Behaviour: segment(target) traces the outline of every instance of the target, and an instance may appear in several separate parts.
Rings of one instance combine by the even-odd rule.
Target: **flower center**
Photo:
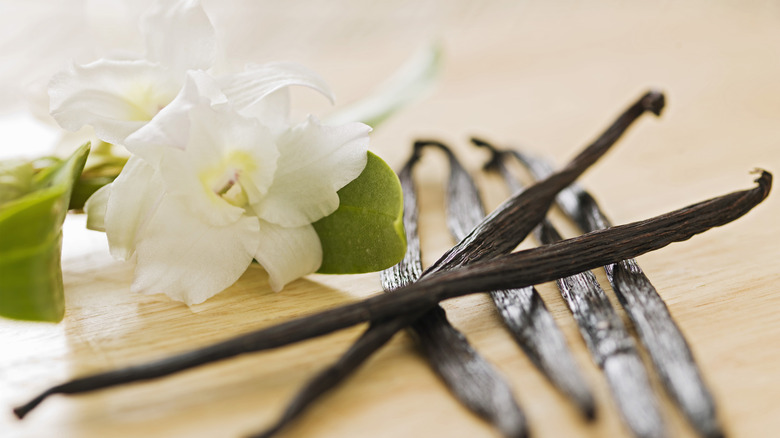
[[[202,173],[200,177],[205,189],[213,196],[234,206],[245,208],[250,203],[249,194],[247,190],[253,187],[251,181],[246,174],[256,168],[255,160],[248,153],[241,151],[233,151],[223,158],[218,164]]]
[[[233,169],[233,174],[221,185],[214,189],[214,193],[218,196],[232,205],[240,207],[245,207],[248,203],[248,197],[239,180],[239,172],[237,169]]]

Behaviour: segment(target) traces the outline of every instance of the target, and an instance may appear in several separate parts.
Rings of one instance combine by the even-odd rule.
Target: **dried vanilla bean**
[[[332,389],[354,372],[369,357],[392,338],[396,333],[408,325],[408,321],[400,319],[394,319],[380,323],[372,323],[356,342],[340,357],[338,361],[328,367],[309,380],[288,405],[280,418],[272,426],[257,434],[250,436],[254,438],[267,438],[274,435],[298,417],[312,403],[328,391]]]
[[[550,178],[543,184],[536,185],[527,193],[511,199],[504,203],[457,245],[443,256],[422,275],[428,275],[443,269],[448,269],[478,260],[485,259],[509,252],[516,247],[545,215],[547,210],[554,200],[555,194],[573,181],[611,147],[634,121],[646,111],[659,115],[665,104],[665,99],[662,93],[650,91],[631,106],[594,142],[573,159],[565,169]],[[483,400],[483,397],[474,397],[470,392],[459,394],[455,389],[459,385],[455,384],[449,386],[460,397],[474,401]],[[355,345],[353,351],[366,355],[363,360],[370,355],[368,346]],[[483,416],[487,416],[489,411],[477,403],[473,408]],[[444,324],[443,312],[436,313],[432,311],[429,317],[439,319],[439,324]],[[445,381],[450,372],[446,372],[447,368],[439,368],[437,372]],[[362,338],[357,341],[366,343],[374,338],[368,335],[369,328]],[[445,350],[440,348],[424,350],[429,355]],[[435,342],[421,336],[420,340],[423,345]],[[408,320],[410,316],[422,317],[411,312],[403,317]],[[319,384],[320,378],[316,377],[310,384]],[[355,357],[354,366],[358,366],[360,362]],[[453,339],[458,339],[453,333],[449,333]],[[348,362],[347,356],[341,359]],[[380,348],[376,342],[375,347]]]
[[[251,352],[277,347],[324,334],[362,322],[390,317],[403,318],[413,322],[414,311],[424,312],[443,299],[466,293],[462,288],[474,282],[466,281],[451,290],[439,289],[450,276],[440,276],[444,281],[428,292],[413,296],[408,291],[422,290],[420,285],[406,286],[404,295],[399,292],[372,298],[360,304],[347,305],[336,310],[323,312],[308,319],[296,320],[274,327],[249,333],[226,341],[147,364],[134,366],[76,379],[49,389],[25,405],[15,409],[20,418],[52,393],[79,393],[141,380],[157,378],[189,368]],[[509,251],[515,247],[545,215],[557,192],[567,186],[609,149],[633,122],[647,110],[658,115],[663,108],[664,96],[656,92],[648,92],[629,108],[592,144],[584,150],[561,171],[536,184],[524,192],[506,201],[461,242],[445,254],[429,272]],[[484,283],[483,289],[533,285],[538,281],[523,284],[499,283],[513,277],[519,281],[525,281],[524,275],[532,278],[543,277],[550,266],[535,273],[518,270],[500,279],[482,278],[478,275],[469,279]],[[766,174],[762,187],[771,184],[771,175]],[[479,266],[475,271],[467,270],[462,272],[481,272]],[[373,302],[385,308],[375,309]],[[661,246],[647,245],[651,250]],[[500,281],[494,287],[490,281]],[[307,321],[307,325],[300,325],[299,321]]]
[[[491,213],[461,241],[447,252],[425,272],[434,272],[497,256],[512,251],[545,216],[557,193],[570,184],[609,149],[622,135],[634,121],[647,111],[659,116],[665,104],[665,95],[656,91],[650,91],[645,94],[622,114],[597,140],[586,148],[562,169],[541,182],[530,187],[522,193],[508,199]]]
[[[595,418],[595,402],[560,331],[535,288],[531,286],[526,288],[491,291],[489,295],[497,308],[506,327],[537,368],[549,379],[551,383],[572,400],[586,418]],[[449,183],[447,189],[447,222],[452,235],[458,240],[464,238],[485,216],[482,200],[474,181],[449,148],[439,142],[417,143],[417,146],[435,146],[444,151],[448,158],[450,169]]]
[[[525,417],[515,401],[510,387],[495,371],[468,343],[463,335],[450,325],[443,310],[438,305],[410,325],[413,330],[431,366],[464,405],[493,424],[507,437],[527,436]],[[369,357],[393,337],[395,333],[409,324],[405,319],[390,319],[382,322],[373,323],[339,360],[309,381],[288,406],[280,419],[271,427],[255,437],[270,437],[292,421],[320,396],[340,383]],[[407,242],[406,254],[401,262],[380,274],[384,291],[391,291],[416,281],[422,274],[422,266],[420,244],[417,228],[418,217],[416,191],[412,176],[413,165],[420,159],[416,148],[411,158],[398,174],[404,194],[404,211],[403,218]]]
[[[660,377],[661,382],[694,427],[701,436],[713,438],[724,435],[717,418],[715,402],[702,378],[690,348],[659,294],[633,258],[605,266],[607,277],[615,293],[631,320]],[[591,195],[575,183],[558,195],[557,202],[564,214],[568,216],[585,232],[606,228],[612,225]],[[542,159],[513,151],[516,156],[531,172],[535,178],[542,179],[553,172],[552,167]]]
[[[658,437],[667,436],[656,397],[653,392],[646,372],[633,340],[591,271],[585,272],[556,280],[561,293],[574,317],[594,361],[603,371],[609,385],[619,411],[634,434],[640,437]],[[492,167],[499,170],[510,187],[516,191],[521,189],[519,182],[509,172],[505,160],[511,154],[504,151],[499,151],[485,141],[472,139],[475,144],[488,148],[493,152]],[[543,220],[535,231],[537,239],[543,244],[550,244],[562,239],[549,220]]]
[[[397,318],[372,322],[368,328],[336,362],[323,370],[307,382],[288,405],[280,418],[271,426],[262,432],[251,436],[255,438],[264,438],[271,437],[299,416],[312,403],[328,391],[334,388],[344,380],[369,358],[374,353],[388,342],[396,333],[410,324],[411,320]],[[419,157],[415,153],[398,174],[403,192],[404,211],[403,218],[407,243],[406,253],[402,261],[382,273],[382,281],[384,290],[393,289],[408,284],[419,278],[422,272],[422,265],[420,259],[420,244],[417,232],[417,212],[415,188],[411,175],[412,168]]]
[[[612,227],[540,247],[514,253],[435,274],[388,294],[382,294],[357,302],[247,333],[204,347],[155,361],[79,378],[50,388],[13,411],[20,419],[50,395],[81,393],[128,383],[158,378],[191,368],[248,353],[275,348],[323,335],[364,322],[399,317],[412,319],[415,312],[422,313],[441,301],[468,294],[505,288],[517,288],[546,282],[633,257],[664,247],[674,242],[684,241],[711,228],[724,225],[744,215],[768,196],[772,183],[772,174],[761,170],[756,187],[724,195],[646,220]]]
[[[528,435],[525,416],[514,399],[511,388],[500,374],[480,355],[471,346],[463,335],[450,324],[443,309],[437,305],[413,322],[410,326],[430,365],[456,397],[468,408],[491,423],[506,437],[523,437]],[[399,175],[404,192],[404,222],[407,238],[407,252],[402,262],[381,273],[382,287],[388,292],[412,283],[422,276],[422,266],[419,237],[417,231],[417,203],[415,189],[411,173],[412,167],[419,158],[419,148],[415,146],[412,158]]]
[[[511,388],[499,373],[465,341],[465,337],[450,325],[441,323],[446,320],[444,312],[438,305],[414,322],[413,326],[428,359],[438,374],[460,401],[481,417],[493,424],[505,437],[528,437],[526,418],[514,398]],[[439,313],[439,319],[429,317],[432,312]]]
[[[635,436],[642,437],[662,437],[667,435],[660,411],[657,399],[652,390],[646,370],[640,358],[633,339],[630,335],[591,271],[585,271],[578,274],[558,279],[557,284],[574,317],[594,361],[603,371],[619,411]],[[560,241],[561,237],[548,221],[544,221],[538,229],[538,238],[544,245]]]

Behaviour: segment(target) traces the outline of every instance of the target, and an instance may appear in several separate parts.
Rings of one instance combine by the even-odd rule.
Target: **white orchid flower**
[[[51,115],[65,129],[76,131],[86,124],[93,127],[98,138],[109,143],[122,144],[125,138],[150,120],[177,95],[184,82],[185,72],[190,69],[209,69],[214,63],[218,54],[214,29],[198,1],[162,1],[156,3],[142,19],[142,28],[146,49],[145,57],[137,59],[101,59],[82,66],[75,65],[53,77],[49,89]]]
[[[126,138],[151,120],[177,96],[185,81],[186,72],[190,70],[212,70],[220,54],[214,28],[198,0],[160,0],[143,16],[142,27],[146,49],[145,56],[134,59],[101,59],[85,65],[75,65],[51,78],[49,89],[51,115],[65,129],[75,131],[86,125],[93,127],[98,138],[111,144],[124,144]],[[228,97],[240,100],[237,104],[245,112],[264,117],[272,116],[278,113],[264,111],[262,100],[272,92],[290,85],[302,85],[317,89],[332,100],[331,94],[323,80],[318,75],[298,65],[290,63],[274,63],[249,68],[243,73],[222,76],[221,81]],[[286,97],[283,90],[278,99],[285,102]],[[272,125],[278,122],[267,120],[267,124]]]
[[[311,71],[293,63],[272,63],[251,67],[242,73],[215,75],[213,65],[218,55],[214,30],[198,0],[161,1],[145,16],[143,28],[147,46],[145,59],[103,59],[62,72],[50,82],[52,116],[65,128],[74,130],[89,124],[105,142],[124,145],[132,155],[117,180],[101,189],[87,202],[88,226],[106,231],[111,252],[117,258],[137,261],[132,291],[165,294],[188,304],[199,303],[233,284],[255,259],[268,271],[271,288],[279,291],[286,283],[317,270],[322,261],[322,248],[312,223],[334,212],[340,203],[337,191],[359,176],[366,164],[369,126],[357,123],[325,127],[312,117],[294,126],[289,122],[289,85],[309,86],[333,100],[325,82]]]
[[[319,239],[311,224],[336,210],[339,202],[337,191],[358,176],[365,167],[369,127],[359,123],[325,127],[312,117],[294,126],[286,126],[287,101],[277,93],[279,78],[269,77],[264,83],[254,82],[255,88],[265,88],[272,97],[234,106],[229,98],[219,93],[217,83],[203,72],[190,72],[185,86],[176,98],[150,122],[126,139],[126,146],[134,155],[114,183],[100,190],[89,202],[87,208],[92,226],[102,226],[107,234],[112,254],[123,259],[135,258],[137,262],[132,290],[146,293],[163,293],[188,304],[199,303],[233,284],[253,260],[257,260],[268,272],[271,287],[278,291],[288,282],[318,270],[322,255]],[[274,122],[269,127],[256,117],[261,112]]]

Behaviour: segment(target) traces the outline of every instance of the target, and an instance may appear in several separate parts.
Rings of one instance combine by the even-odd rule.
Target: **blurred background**
[[[445,49],[444,71],[437,93],[377,132],[376,148],[401,138],[388,132],[464,136],[469,129],[551,148],[560,141],[582,142],[582,130],[599,129],[599,105],[615,109],[650,85],[667,91],[675,123],[685,123],[697,104],[709,108],[712,126],[748,123],[747,129],[765,129],[780,109],[767,87],[780,72],[778,30],[780,3],[768,1],[703,1],[639,3],[606,1],[587,4],[576,1],[545,2],[496,0],[487,2],[460,0],[394,1],[297,1],[203,0],[226,54],[224,64],[233,68],[275,60],[297,61],[316,70],[332,85],[340,106],[365,96],[416,50],[439,41]],[[49,123],[45,88],[50,76],[72,62],[85,63],[107,55],[142,52],[143,45],[136,21],[151,1],[102,0],[18,1],[0,1],[0,110],[5,117],[1,132],[27,131],[3,142],[2,155],[42,148],[53,139],[34,137],[33,120]],[[313,105],[305,109],[322,114],[330,110],[327,103],[302,91],[300,101]],[[725,139],[722,132],[715,135],[721,148],[739,141],[737,134]],[[546,129],[551,123],[560,127],[554,133]],[[447,117],[443,123],[439,115],[446,109]]]

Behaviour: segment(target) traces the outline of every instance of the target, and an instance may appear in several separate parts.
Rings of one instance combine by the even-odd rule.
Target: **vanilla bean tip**
[[[490,143],[486,141],[476,137],[471,137],[470,140],[475,146],[480,147],[486,148],[491,154],[490,158],[483,166],[483,170],[489,170],[496,169],[500,165],[500,161],[502,152]]]
[[[409,168],[419,161],[421,157],[421,148],[417,146],[416,142],[413,148],[412,152],[406,164],[406,167],[410,167]]]
[[[417,153],[423,148],[427,146],[432,146],[439,147],[444,149],[448,149],[446,145],[442,142],[437,140],[429,139],[422,139],[416,140],[413,144],[413,148],[415,153]]]
[[[452,154],[450,148],[440,141],[431,139],[422,139],[414,141],[413,146],[413,150],[412,154],[409,159],[407,166],[416,163],[421,157],[422,149],[429,147],[435,147],[439,148],[448,154]]]
[[[642,105],[646,110],[651,112],[657,116],[660,116],[662,111],[665,107],[666,101],[665,95],[661,91],[655,90],[650,90],[645,94],[641,100]]]
[[[414,142],[413,149],[413,153],[412,157],[416,160],[419,160],[421,154],[423,149],[427,147],[434,147],[438,148],[448,155],[450,158],[454,157],[452,150],[446,145],[442,142],[435,140],[430,140],[422,139]]]
[[[45,391],[34,398],[25,404],[14,408],[13,411],[14,415],[20,420],[21,420],[41,403],[50,395],[54,394],[57,391],[53,391],[54,388],[50,388],[49,390]]]
[[[764,192],[764,199],[768,195],[771,189],[773,177],[771,173],[763,169],[757,168],[750,173],[753,174],[760,174],[758,178],[754,180]]]
[[[492,144],[480,138],[471,136],[470,140],[473,144],[479,147],[484,147],[488,148],[492,150],[496,150],[495,149],[492,145]]]
[[[591,399],[590,403],[585,404],[581,405],[581,411],[587,421],[590,422],[595,421],[597,417],[597,410],[595,402]]]

